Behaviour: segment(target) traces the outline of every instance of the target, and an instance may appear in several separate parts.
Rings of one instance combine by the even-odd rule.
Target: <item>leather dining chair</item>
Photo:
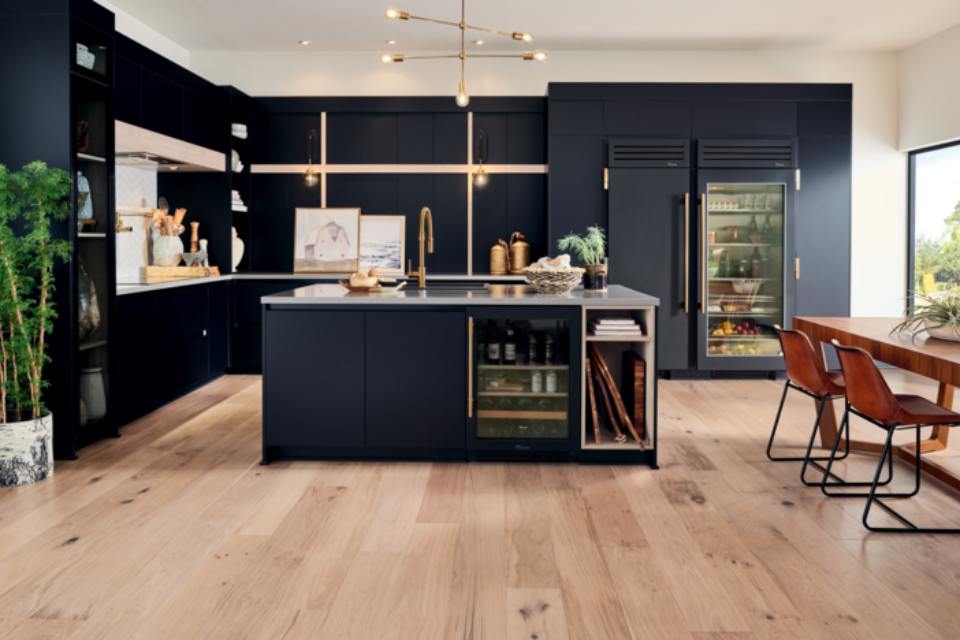
[[[807,335],[800,331],[783,329],[775,324],[774,328],[780,341],[786,372],[786,380],[766,449],[766,456],[773,461],[787,461],[804,462],[801,472],[801,481],[808,486],[819,486],[820,482],[811,482],[806,479],[806,469],[809,463],[824,472],[826,470],[816,462],[827,462],[831,457],[815,457],[811,455],[814,441],[827,403],[845,395],[843,374],[828,372],[822,352],[818,352]],[[774,455],[773,449],[786,398],[790,388],[817,400],[816,416],[804,456],[790,456]],[[849,431],[847,431],[846,445],[843,453],[838,459],[844,459],[849,454]]]
[[[960,415],[919,396],[893,393],[869,353],[859,348],[841,345],[835,340],[831,341],[838,353],[846,384],[846,396],[844,416],[836,437],[821,485],[824,494],[835,497],[867,497],[861,521],[868,530],[877,532],[926,533],[960,533],[960,529],[919,527],[883,501],[889,499],[903,499],[913,497],[919,492],[921,484],[921,428],[932,425],[950,427],[960,425]],[[868,493],[837,493],[828,491],[827,476],[834,462],[844,428],[849,438],[849,420],[853,413],[887,432],[876,470]],[[914,488],[910,492],[877,494],[879,480],[885,461],[889,463],[892,477],[893,436],[898,430],[914,429],[916,433],[915,474]],[[904,527],[878,527],[870,524],[869,515],[874,503],[902,523]]]

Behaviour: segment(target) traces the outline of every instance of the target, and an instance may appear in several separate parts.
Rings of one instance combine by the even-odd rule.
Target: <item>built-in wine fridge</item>
[[[468,413],[470,420],[468,443],[473,457],[492,457],[543,452],[544,458],[572,458],[579,442],[580,398],[580,316],[577,309],[518,309],[492,308],[471,310],[468,320]]]

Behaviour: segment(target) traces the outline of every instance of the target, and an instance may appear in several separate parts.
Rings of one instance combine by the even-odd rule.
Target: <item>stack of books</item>
[[[609,317],[607,318],[592,319],[590,323],[591,335],[598,336],[623,336],[627,337],[642,336],[643,332],[641,328],[637,323],[635,319],[627,317]]]
[[[238,190],[232,190],[232,211],[245,212],[248,210],[247,207],[244,203],[240,194]]]

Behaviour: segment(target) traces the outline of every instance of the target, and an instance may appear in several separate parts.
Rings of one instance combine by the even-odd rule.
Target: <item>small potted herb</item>
[[[55,262],[69,259],[70,247],[69,241],[53,239],[51,232],[52,222],[66,220],[71,182],[69,172],[50,167],[41,162],[33,162],[15,173],[0,164],[0,487],[25,484],[46,478],[53,470],[53,418],[42,400],[45,388],[44,368],[49,359],[46,350],[56,315],[53,302]]]
[[[907,311],[906,318],[894,328],[892,332],[911,335],[914,339],[921,334],[925,333],[934,338],[951,341],[960,342],[960,294],[952,293],[933,296],[916,294],[914,307]]]
[[[608,263],[606,255],[606,234],[604,229],[598,226],[587,227],[586,234],[582,236],[572,233],[565,236],[558,241],[558,248],[563,251],[571,251],[576,254],[585,267],[584,288],[590,290],[606,290],[608,282]]]

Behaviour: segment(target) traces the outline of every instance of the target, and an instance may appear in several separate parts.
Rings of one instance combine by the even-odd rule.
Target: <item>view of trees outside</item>
[[[913,284],[915,294],[928,295],[943,292],[960,292],[960,144],[949,147],[916,155],[914,208],[915,216],[914,265],[915,280]]]

